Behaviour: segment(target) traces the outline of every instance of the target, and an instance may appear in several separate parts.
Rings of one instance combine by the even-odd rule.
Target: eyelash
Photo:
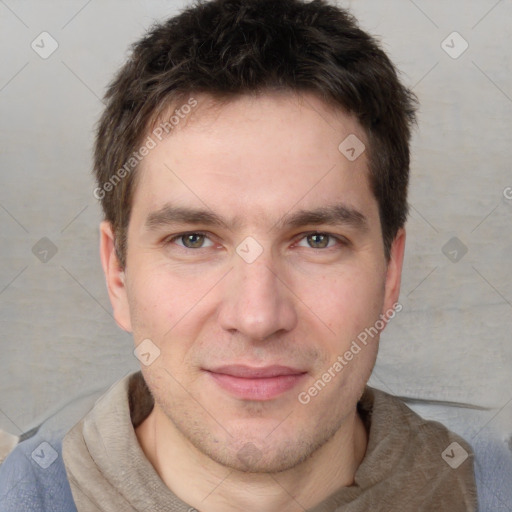
[[[309,232],[303,233],[297,236],[296,243],[307,237],[311,235],[327,235],[330,239],[334,239],[339,242],[338,246],[348,246],[350,242],[346,238],[326,232],[320,231],[313,231]],[[189,235],[201,235],[209,238],[209,233],[202,231],[191,231],[178,234],[164,240],[165,245],[172,243],[176,240]],[[202,249],[207,249],[207,247],[200,247],[195,249],[182,246],[177,246],[181,249],[188,251],[199,251]],[[337,246],[331,246],[333,247],[319,248],[317,250],[326,252],[335,248]],[[310,247],[312,249],[316,249],[311,247]]]

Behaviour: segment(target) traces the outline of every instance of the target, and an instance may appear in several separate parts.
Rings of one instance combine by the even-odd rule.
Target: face
[[[208,97],[197,95],[198,105],[192,117],[151,150],[141,163],[128,232],[127,264],[124,272],[117,267],[109,225],[102,223],[102,257],[117,322],[133,333],[136,346],[144,341],[151,364],[140,364],[158,409],[168,420],[168,424],[210,459],[232,468],[255,472],[281,471],[298,465],[333,437],[353,414],[376,359],[378,335],[369,336],[363,345],[360,334],[374,325],[397,301],[405,233],[399,232],[391,251],[389,265],[385,258],[377,203],[369,188],[366,153],[351,162],[337,147],[351,133],[365,143],[365,133],[354,118],[330,108],[313,95],[275,94],[255,98],[243,97],[211,110]]]

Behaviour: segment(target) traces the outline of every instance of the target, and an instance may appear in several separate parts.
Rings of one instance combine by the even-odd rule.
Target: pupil
[[[203,235],[195,234],[191,234],[186,236],[187,243],[185,244],[186,246],[189,242],[192,247],[196,247],[201,245]],[[196,239],[195,241],[193,240]]]
[[[326,247],[326,244],[327,236],[322,234],[313,234],[315,235],[311,235],[314,244],[320,244],[321,249]],[[320,238],[322,240],[317,240]]]

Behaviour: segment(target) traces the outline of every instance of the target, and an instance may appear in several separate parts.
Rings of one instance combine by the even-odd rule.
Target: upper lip
[[[279,365],[274,365],[262,367],[254,367],[243,365],[226,365],[207,370],[213,373],[228,375],[241,378],[268,378],[289,375],[299,375],[307,372],[295,368]]]

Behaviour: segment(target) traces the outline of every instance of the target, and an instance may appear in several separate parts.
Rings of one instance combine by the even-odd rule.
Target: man
[[[121,328],[132,333],[142,370],[115,384],[67,434],[40,449],[56,451],[54,461],[42,472],[23,456],[35,445],[21,443],[2,466],[3,500],[0,510],[119,511],[126,510],[326,512],[339,510],[470,511],[478,509],[472,447],[440,424],[421,419],[396,398],[366,386],[377,356],[379,333],[401,308],[399,293],[405,242],[410,129],[415,120],[415,97],[400,82],[390,60],[347,12],[322,1],[219,0],[198,4],[154,28],[134,46],[133,53],[109,87],[95,145],[96,195],[106,216],[101,225],[101,258],[115,318]],[[459,461],[450,466],[443,453]]]

